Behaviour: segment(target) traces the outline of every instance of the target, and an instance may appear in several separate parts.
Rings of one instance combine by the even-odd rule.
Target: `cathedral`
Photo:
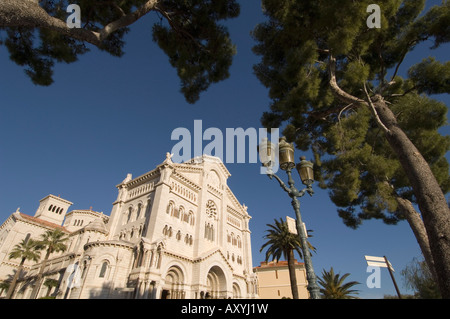
[[[23,214],[18,208],[0,227],[0,281],[10,281],[20,263],[20,259],[10,259],[9,255],[15,245],[29,238],[38,240],[47,230],[59,229],[66,233],[67,251],[51,254],[45,266],[37,297],[49,296],[58,299],[118,298],[123,299],[176,299],[257,298],[257,279],[252,266],[248,208],[239,202],[227,185],[227,179],[231,175],[219,158],[206,155],[201,156],[180,164],[173,163],[168,153],[165,160],[153,170],[134,178],[129,174],[117,187],[118,192],[117,199],[113,202],[110,216],[91,210],[69,210],[72,202],[51,194],[42,199],[34,216]],[[41,253],[40,262],[26,261],[13,295],[15,299],[30,298],[45,254]],[[42,285],[48,278],[58,283],[54,287]],[[0,297],[6,296],[6,291],[2,291]]]

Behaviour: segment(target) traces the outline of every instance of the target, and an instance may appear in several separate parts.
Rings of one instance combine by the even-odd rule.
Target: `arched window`
[[[100,274],[99,273],[99,278],[103,278],[105,277],[108,266],[108,262],[106,261],[104,261],[101,267]]]
[[[88,261],[84,260],[83,264],[82,275],[81,273],[81,278],[84,278],[86,273],[87,267],[87,262]]]
[[[137,209],[136,219],[139,219],[140,217],[142,206],[143,205],[139,203]]]
[[[178,208],[174,207],[173,211],[173,215],[175,218],[179,218],[180,216],[181,211],[185,209],[181,206]]]
[[[170,215],[170,216],[174,216],[173,215],[174,212],[173,212],[175,204],[174,206],[174,202],[170,201],[167,207],[166,213]]]
[[[206,225],[205,223],[205,233],[204,235],[205,239],[212,241],[214,241],[215,236],[214,235],[214,226],[211,224],[207,223]]]
[[[182,221],[184,218],[185,212],[185,208],[182,206],[180,206],[179,209],[179,216],[177,216],[177,218],[179,217]]]
[[[127,222],[127,223],[131,221],[132,213],[132,207],[129,207],[128,211]]]
[[[195,221],[194,217],[194,213],[191,211],[189,211],[189,221],[190,225],[191,225],[193,226]]]
[[[53,205],[50,205],[48,209],[48,211],[51,211],[53,207]]]

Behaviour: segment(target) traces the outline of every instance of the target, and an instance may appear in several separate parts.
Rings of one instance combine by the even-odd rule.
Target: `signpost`
[[[368,265],[368,266],[389,268],[388,269],[389,273],[393,282],[395,288],[398,295],[399,299],[402,299],[401,295],[399,291],[398,287],[393,274],[394,270],[391,264],[388,260],[386,256],[382,257],[369,256],[365,256],[366,261]]]

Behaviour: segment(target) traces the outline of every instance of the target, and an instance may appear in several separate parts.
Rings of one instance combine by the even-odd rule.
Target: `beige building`
[[[258,277],[258,289],[259,297],[265,299],[271,299],[292,298],[292,292],[291,290],[289,273],[287,261],[274,261],[270,262],[261,262],[259,267],[253,267]],[[306,272],[304,264],[299,262],[295,261],[296,269],[296,277],[299,295],[299,299],[308,299],[309,295],[307,288]]]
[[[0,281],[11,279],[21,260],[7,258],[15,245],[26,238],[36,239],[47,230],[57,228],[63,230],[68,236],[68,249],[65,253],[52,254],[45,268],[44,277],[57,280],[59,285],[48,293],[59,298],[135,298],[140,299],[179,298],[257,298],[257,280],[252,268],[249,216],[246,206],[240,203],[226,184],[230,174],[219,158],[205,155],[181,164],[173,163],[168,153],[166,160],[151,171],[133,179],[130,173],[117,187],[119,193],[109,216],[90,210],[75,210],[68,212],[71,202],[51,194],[42,199],[34,216],[23,214],[18,208],[0,227]],[[13,298],[29,298],[42,261],[37,264],[27,261]],[[47,288],[41,286],[39,297],[47,295]]]

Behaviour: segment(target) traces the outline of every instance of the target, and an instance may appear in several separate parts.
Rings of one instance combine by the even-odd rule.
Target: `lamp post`
[[[305,265],[308,284],[307,288],[312,299],[320,299],[320,291],[313,268],[312,262],[307,242],[307,234],[302,221],[300,211],[300,203],[298,198],[304,196],[307,192],[311,197],[314,193],[312,186],[314,181],[313,170],[313,163],[309,162],[302,156],[299,163],[295,165],[294,156],[294,148],[293,144],[286,142],[285,137],[281,137],[278,144],[279,154],[279,160],[280,168],[287,172],[289,188],[277,175],[273,173],[272,168],[276,160],[276,145],[267,140],[267,138],[263,139],[258,148],[259,155],[263,166],[267,168],[267,174],[270,179],[275,178],[279,183],[281,187],[289,196],[296,215],[296,226],[300,239]],[[295,186],[294,180],[291,172],[294,167],[296,167],[302,181],[306,187],[299,191]]]

